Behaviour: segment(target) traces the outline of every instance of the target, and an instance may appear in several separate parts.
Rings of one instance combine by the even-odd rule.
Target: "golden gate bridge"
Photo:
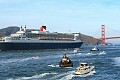
[[[105,25],[101,25],[101,38],[99,38],[101,41],[101,45],[105,45],[106,41],[106,40],[111,39],[113,39],[120,38],[120,36],[118,36],[106,37],[105,29]]]

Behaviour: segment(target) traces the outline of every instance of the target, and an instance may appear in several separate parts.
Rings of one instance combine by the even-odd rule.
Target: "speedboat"
[[[91,51],[99,51],[99,49],[95,47],[90,50]]]
[[[79,67],[75,68],[78,69],[73,73],[77,75],[87,74],[91,72],[94,68],[94,66],[88,66],[88,64],[86,63],[81,63]]]
[[[70,57],[65,56],[67,55],[65,53],[62,59],[59,64],[60,67],[73,67],[73,63],[72,62],[69,58]]]

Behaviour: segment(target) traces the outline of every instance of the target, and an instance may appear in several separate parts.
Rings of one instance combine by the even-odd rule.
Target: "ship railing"
[[[72,39],[38,39],[41,40],[47,40],[56,41],[54,40],[59,41],[76,41]]]
[[[39,40],[73,40],[73,38],[57,38],[45,37],[40,37]]]

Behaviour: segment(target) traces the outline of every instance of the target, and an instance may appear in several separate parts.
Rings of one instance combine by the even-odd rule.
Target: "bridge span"
[[[106,41],[106,40],[111,39],[113,39],[120,38],[120,36],[107,37],[106,38],[105,26],[106,25],[101,25],[101,38],[98,39],[101,40],[101,45],[104,45]]]

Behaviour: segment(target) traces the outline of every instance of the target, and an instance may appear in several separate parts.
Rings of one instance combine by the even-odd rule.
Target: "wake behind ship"
[[[14,34],[12,34],[9,36],[4,37],[0,38],[0,49],[1,51],[12,50],[33,50],[48,49],[61,49],[76,48],[80,48],[83,43],[79,38],[79,33],[74,34],[72,33],[60,33],[54,32],[50,33],[49,31],[43,31],[46,30],[46,26],[42,26],[40,29],[40,31],[38,30],[34,31],[30,31],[26,29],[26,25],[24,29],[21,27],[19,31]]]

